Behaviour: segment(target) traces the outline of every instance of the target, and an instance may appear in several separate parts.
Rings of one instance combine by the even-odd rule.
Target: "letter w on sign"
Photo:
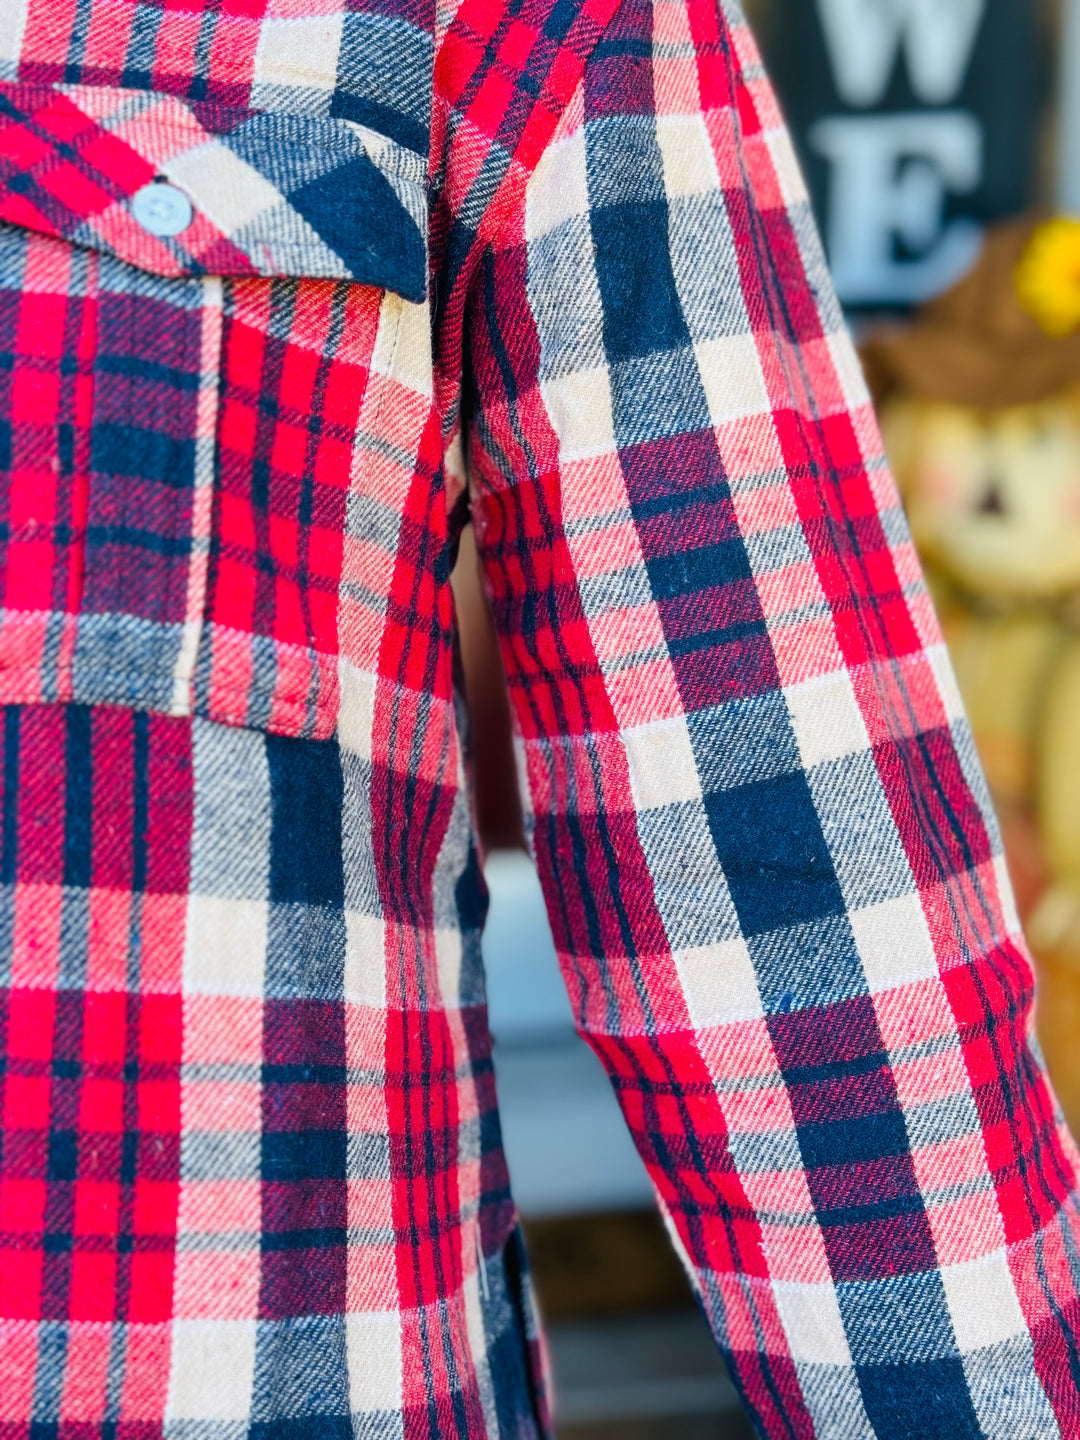
[[[986,8],[986,0],[816,0],[838,92],[843,100],[854,107],[869,107],[883,101],[901,46],[905,53],[912,86],[917,97],[926,104],[944,104],[953,99],[961,87]]]

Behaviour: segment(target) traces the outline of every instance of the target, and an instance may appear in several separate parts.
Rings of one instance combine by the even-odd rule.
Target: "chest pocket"
[[[312,735],[329,734],[336,711],[337,612],[351,466],[375,355],[407,302],[423,302],[426,284],[426,158],[351,121],[259,112],[110,87],[0,85],[0,701],[119,704]]]

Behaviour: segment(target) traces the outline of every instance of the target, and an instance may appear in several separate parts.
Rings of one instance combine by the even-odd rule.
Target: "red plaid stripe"
[[[96,256],[58,249],[46,241],[32,241],[27,249],[20,294],[5,290],[0,297],[1,345],[11,361],[1,377],[3,413],[17,418],[10,431],[7,466],[10,477],[2,496],[4,606],[0,645],[6,654],[3,668],[5,696],[30,683],[36,699],[46,665],[43,651],[50,640],[62,673],[70,668],[74,631],[73,618],[61,618],[48,638],[39,616],[73,617],[80,606],[83,584],[83,558],[79,541],[85,532],[90,462],[89,433],[94,357]],[[70,355],[73,361],[61,374],[60,358]]]
[[[4,1147],[0,1183],[3,1309],[13,1319],[159,1325],[171,1319],[179,1176],[182,1010],[177,926],[189,877],[179,859],[190,824],[184,781],[190,766],[185,734],[171,721],[116,709],[94,713],[48,708],[8,712],[3,761],[5,777],[19,776],[20,844],[13,878],[13,962],[4,1002]],[[128,973],[132,941],[137,939],[142,975],[135,981]],[[82,969],[93,993],[72,984],[71,964]],[[78,874],[91,850],[91,874]]]

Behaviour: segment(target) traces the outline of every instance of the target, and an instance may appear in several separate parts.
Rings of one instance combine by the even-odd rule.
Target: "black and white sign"
[[[841,299],[852,308],[904,307],[946,289],[975,258],[984,224],[1029,206],[1035,194],[1035,147],[1042,118],[1043,88],[1038,0],[763,0],[760,30],[764,51],[805,167]]]

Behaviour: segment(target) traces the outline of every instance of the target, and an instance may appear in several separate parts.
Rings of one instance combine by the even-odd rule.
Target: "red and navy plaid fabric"
[[[470,503],[511,689],[531,837],[578,1022],[606,1065],[757,1433],[774,1440],[1033,1439],[1080,1435],[1080,1263],[1077,1164],[1031,1038],[1031,978],[984,784],[782,123],[733,0],[459,0],[436,10],[403,1],[5,0],[0,5],[0,996],[0,1440],[437,1440],[550,1435],[540,1344],[499,1139],[479,951],[484,899],[456,696],[450,566]],[[140,192],[164,181],[192,211],[177,234],[149,233]]]

